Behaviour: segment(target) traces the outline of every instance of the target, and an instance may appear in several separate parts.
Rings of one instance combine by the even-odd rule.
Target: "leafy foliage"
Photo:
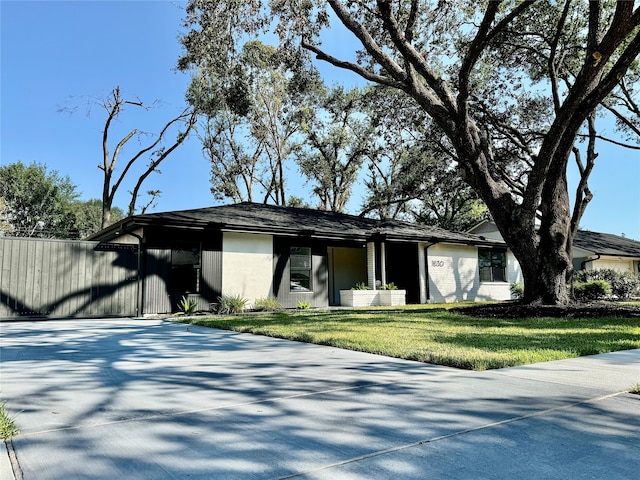
[[[628,300],[636,296],[640,296],[640,274],[627,271],[623,272],[612,269],[599,269],[595,270],[585,270],[574,273],[574,278],[579,282],[588,282],[594,280],[601,280],[605,281],[610,285],[611,293],[616,299],[623,300]]]
[[[20,162],[0,166],[0,196],[3,200],[5,205],[4,221],[11,226],[11,233],[16,236],[50,238],[74,238],[75,216],[73,210],[73,206],[78,196],[75,186],[68,177],[62,177],[55,171],[48,171],[46,165],[34,163],[27,165]]]
[[[612,293],[611,287],[609,283],[604,280],[591,280],[586,282],[575,282],[573,286],[573,295],[576,300],[584,302],[602,300]]]
[[[510,288],[511,298],[513,299],[520,300],[523,298],[524,294],[524,285],[521,283],[514,282],[510,284]]]
[[[195,72],[187,96],[189,103],[207,118],[204,133],[201,137],[204,152],[211,162],[211,192],[217,200],[228,198],[234,201],[262,201],[283,205],[287,204],[285,169],[287,165],[293,158],[299,146],[295,137],[299,130],[298,111],[317,90],[322,88],[321,83],[315,72],[304,65],[294,61],[274,48],[254,39],[245,43],[238,56],[230,66],[220,66],[216,59],[200,59],[180,66],[185,69],[194,68]]]
[[[282,306],[275,297],[270,296],[268,297],[260,298],[254,301],[253,309],[259,311],[274,311],[281,310]]]
[[[305,147],[297,151],[297,162],[302,172],[314,186],[313,191],[317,198],[321,209],[339,212],[343,212],[350,197],[352,188],[356,181],[361,168],[373,149],[373,128],[362,107],[363,95],[359,89],[345,90],[341,87],[334,87],[321,97],[317,106],[313,105],[302,110],[300,122]]]
[[[239,295],[223,295],[220,297],[218,297],[217,313],[222,314],[234,314],[241,313],[247,308],[248,300]]]
[[[75,225],[77,232],[78,238],[86,238],[102,229],[102,201],[98,199],[92,199],[85,201],[78,201],[73,204],[73,210],[76,218]],[[124,211],[118,207],[112,207],[111,210],[110,222],[107,226],[122,220],[125,216]]]
[[[185,315],[189,315],[195,312],[198,304],[196,300],[190,299],[186,296],[183,296],[178,304],[178,312]]]

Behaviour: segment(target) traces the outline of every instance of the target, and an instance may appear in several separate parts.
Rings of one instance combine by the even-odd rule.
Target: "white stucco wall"
[[[248,300],[248,306],[252,306],[256,299],[267,297],[273,294],[273,237],[270,235],[224,232],[222,244],[222,295],[239,295]]]
[[[522,282],[519,266],[509,251],[507,257],[507,282],[480,282],[478,267],[478,247],[440,244],[429,247],[427,255],[427,262],[429,289],[429,302],[435,303],[444,302],[469,301],[504,300],[510,299],[510,282]]]

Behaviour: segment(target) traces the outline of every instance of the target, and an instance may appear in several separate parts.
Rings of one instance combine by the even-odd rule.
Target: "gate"
[[[102,244],[98,242],[21,238],[0,238],[0,318],[34,317],[115,316],[131,316],[137,314],[138,294],[138,246],[126,244]]]

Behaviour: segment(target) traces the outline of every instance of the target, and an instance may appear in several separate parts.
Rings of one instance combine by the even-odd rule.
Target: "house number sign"
[[[432,267],[436,267],[440,268],[445,266],[445,264],[444,260],[432,260],[431,263]]]

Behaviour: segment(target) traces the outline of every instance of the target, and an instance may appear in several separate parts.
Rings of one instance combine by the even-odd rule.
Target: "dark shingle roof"
[[[636,257],[640,257],[640,242],[616,235],[603,233],[580,230],[574,239],[573,246],[601,255]]]
[[[378,234],[392,240],[405,240],[482,245],[500,245],[502,242],[466,233],[457,233],[438,228],[397,221],[383,221],[350,215],[326,211],[243,202],[238,204],[218,206],[198,209],[166,212],[132,216],[94,235],[91,239],[104,240],[112,238],[116,232],[124,228],[129,231],[140,226],[155,225],[252,232],[288,235],[304,235],[321,238],[365,241]]]

